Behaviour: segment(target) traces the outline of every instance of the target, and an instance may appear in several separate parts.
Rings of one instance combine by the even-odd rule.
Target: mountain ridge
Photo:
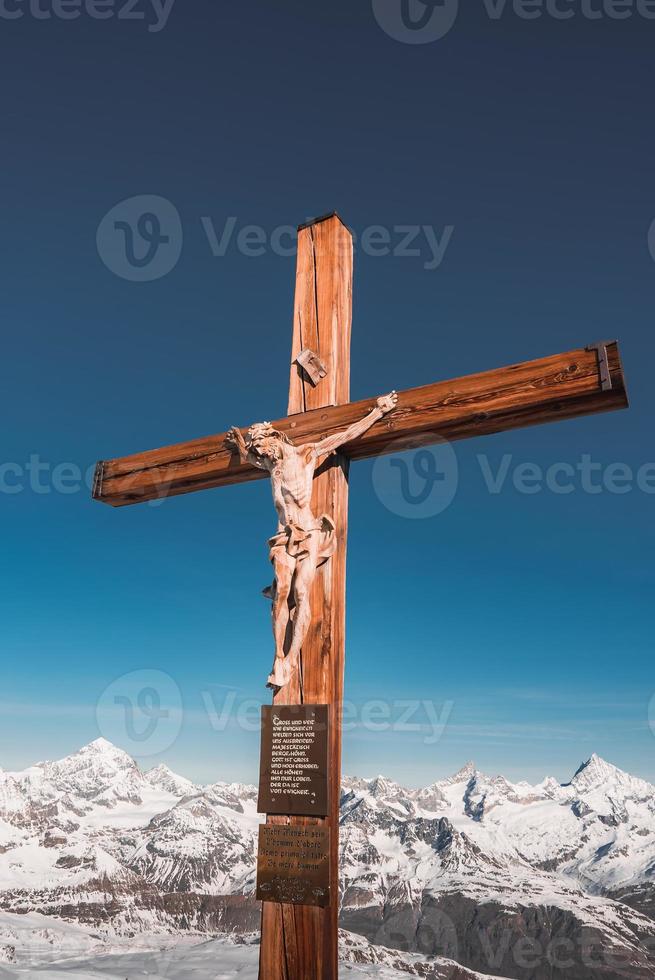
[[[597,980],[618,976],[655,977],[644,944],[655,943],[655,787],[592,754],[563,785],[550,776],[535,785],[483,773],[470,762],[455,773],[416,790],[379,775],[370,779],[344,776],[341,806],[341,922],[345,928],[375,944],[430,956],[444,956],[482,974],[531,980]],[[0,771],[0,908],[17,913],[37,912],[85,925],[104,935],[246,932],[258,928],[259,911],[254,896],[257,833],[262,817],[256,811],[256,787],[238,783],[196,784],[162,764],[144,772],[127,753],[101,738],[63,759],[35,764],[20,772]],[[586,935],[603,950],[621,951],[632,973],[624,974],[579,964],[553,971],[551,962],[532,970],[516,964],[516,950],[526,936],[546,949],[563,937],[579,946]]]
[[[124,764],[129,768],[136,768],[146,777],[154,773],[161,772],[197,787],[212,785],[212,783],[195,782],[177,773],[163,762],[148,770],[141,770],[133,757],[129,753],[102,736],[93,740],[71,753],[57,760],[40,760],[21,770],[8,770],[0,765],[0,776],[22,776],[36,769],[49,769],[78,759],[91,758],[111,758]],[[548,774],[540,783],[532,784],[525,780],[514,782],[507,780],[511,785],[540,787],[546,781],[555,781],[560,787],[567,787],[575,784],[577,777],[589,772],[614,773],[649,787],[655,794],[655,785],[642,777],[633,776],[594,752],[587,759],[582,761],[568,782],[560,782]],[[437,779],[426,786],[413,789],[402,784],[380,772],[374,777],[352,777],[345,774],[343,778],[371,784],[380,781],[399,786],[408,793],[427,790],[438,784],[451,784],[466,780],[477,774],[493,780],[502,774],[491,775],[478,768],[473,760],[469,760],[453,774]],[[233,782],[220,785],[249,786],[253,784]]]

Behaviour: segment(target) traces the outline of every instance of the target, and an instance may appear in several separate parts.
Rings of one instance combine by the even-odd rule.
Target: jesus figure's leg
[[[314,532],[309,535],[304,542],[307,552],[302,559],[296,561],[291,584],[291,590],[295,607],[292,624],[292,639],[288,654],[280,658],[276,655],[273,673],[269,676],[269,685],[275,687],[285,687],[289,682],[298,666],[301,649],[311,622],[311,606],[310,593],[312,584],[317,572],[318,556],[320,548],[320,535]]]
[[[275,645],[275,666],[285,658],[285,641],[290,618],[289,598],[295,565],[295,560],[289,556],[285,549],[279,549],[272,557],[275,574],[275,579],[272,598],[272,622]]]
[[[293,582],[293,593],[295,605],[292,640],[285,664],[289,677],[297,667],[299,660],[301,649],[311,622],[311,604],[310,597],[311,587],[317,572],[318,553],[320,544],[319,534],[315,533],[307,540],[308,554],[303,560],[298,562]]]

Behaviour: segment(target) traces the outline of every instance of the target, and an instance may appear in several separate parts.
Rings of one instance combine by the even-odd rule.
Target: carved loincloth
[[[284,529],[269,539],[270,559],[273,563],[282,550],[295,561],[303,561],[309,556],[312,549],[310,543],[315,536],[319,536],[317,559],[317,567],[323,564],[334,554],[336,547],[335,525],[329,515],[322,515],[310,528],[303,528],[293,523],[286,525]]]
[[[295,563],[305,561],[312,551],[310,543],[314,536],[320,536],[316,561],[317,568],[324,564],[334,553],[336,549],[336,530],[332,519],[327,515],[322,515],[315,523],[313,527],[306,529],[296,524],[289,524],[281,531],[269,539],[269,556],[273,565],[285,555]],[[273,584],[262,590],[262,594],[268,599],[275,599],[276,591],[276,579]]]

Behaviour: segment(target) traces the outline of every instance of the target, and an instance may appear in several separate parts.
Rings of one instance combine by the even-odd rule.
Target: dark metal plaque
[[[268,814],[328,816],[328,705],[286,705],[281,706],[263,706],[262,713],[261,760],[258,807],[259,812]]]
[[[258,900],[292,904],[327,907],[330,899],[329,872],[329,830],[320,826],[295,827],[266,824],[260,827],[257,872],[257,887],[256,896]]]

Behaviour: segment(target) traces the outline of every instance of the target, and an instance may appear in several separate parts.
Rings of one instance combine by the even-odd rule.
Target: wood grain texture
[[[330,720],[328,817],[324,820],[306,817],[268,817],[269,822],[295,825],[318,824],[326,826],[330,833],[330,907],[323,909],[263,902],[259,980],[334,980],[338,977],[339,831],[339,810],[341,771],[341,729],[340,708],[343,698],[345,647],[345,573],[347,540],[348,460],[334,455],[321,466],[313,482],[312,512],[331,514],[336,524],[337,548],[332,558],[319,569],[311,590],[312,622],[302,650],[302,683],[297,677],[274,697],[275,704],[314,703],[330,705]],[[325,364],[329,373],[315,388],[294,362],[291,369],[288,410],[290,417],[331,404],[346,405],[349,398],[349,371],[352,301],[352,238],[338,218],[332,217],[301,229],[299,233],[292,353],[292,361],[304,346],[313,349]]]
[[[348,459],[360,459],[406,449],[412,445],[426,445],[441,438],[455,440],[624,408],[628,403],[618,344],[612,341],[608,348],[612,390],[602,391],[597,352],[585,348],[400,392],[396,410],[343,450]],[[374,406],[375,398],[349,403],[337,399],[334,390],[335,357],[345,351],[325,353],[336,330],[333,311],[317,330],[311,310],[325,308],[330,287],[338,292],[334,307],[346,303],[351,291],[331,269],[325,285],[312,286],[311,272],[315,249],[326,242],[327,221],[300,232],[300,241],[311,230],[315,238],[298,252],[298,295],[294,317],[294,357],[304,345],[318,352],[331,373],[315,388],[303,381],[301,369],[294,363],[291,368],[289,416],[273,423],[296,443],[317,440],[341,429],[365,415]],[[225,446],[225,433],[98,463],[93,498],[117,507],[267,477],[261,471],[241,462]],[[350,382],[346,373],[342,382],[346,388]],[[334,222],[347,233],[335,217]]]

